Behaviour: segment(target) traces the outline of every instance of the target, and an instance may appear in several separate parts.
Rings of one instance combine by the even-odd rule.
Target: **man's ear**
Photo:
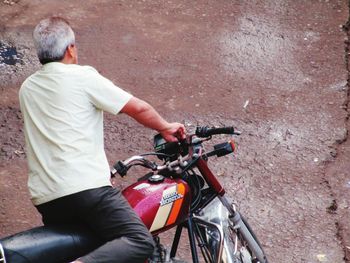
[[[68,56],[72,58],[73,58],[77,55],[75,53],[76,51],[75,46],[76,45],[72,44],[67,47],[67,51],[66,51]]]
[[[65,59],[66,63],[71,64],[77,64],[78,62],[78,57],[76,45],[72,44],[67,47],[65,55]]]
[[[74,44],[72,44],[68,46],[64,54],[63,60],[59,61],[65,64],[77,64],[78,62],[77,50]]]

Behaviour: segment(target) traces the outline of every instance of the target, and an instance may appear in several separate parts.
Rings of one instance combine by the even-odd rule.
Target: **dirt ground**
[[[22,81],[40,67],[34,49],[30,34],[38,21],[51,15],[59,15],[68,18],[76,32],[80,63],[93,66],[121,87],[151,103],[163,116],[172,121],[182,121],[190,131],[197,125],[233,125],[244,132],[237,141],[237,156],[211,162],[212,166],[225,186],[229,195],[233,197],[257,233],[272,263],[311,263],[322,262],[337,263],[350,262],[350,140],[348,140],[349,118],[348,58],[350,53],[347,33],[349,12],[348,1],[333,0],[303,1],[283,0],[241,1],[235,0],[195,1],[173,0],[166,1],[102,0],[51,1],[27,0],[0,0],[0,238],[41,224],[40,219],[30,202],[26,186],[27,173],[22,119],[18,102],[18,91]],[[138,153],[150,151],[153,133],[126,117],[105,115],[105,148],[111,163]],[[117,181],[122,187],[135,180],[137,176]],[[180,255],[185,257],[189,250],[184,249]]]

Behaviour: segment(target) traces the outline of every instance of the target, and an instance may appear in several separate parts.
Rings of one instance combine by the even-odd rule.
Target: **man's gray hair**
[[[64,57],[66,50],[69,45],[75,44],[75,36],[73,31],[68,22],[64,19],[60,17],[51,17],[40,21],[38,25],[35,28],[33,34],[34,42],[37,52],[38,57],[42,65],[51,62],[57,61],[61,61]]]

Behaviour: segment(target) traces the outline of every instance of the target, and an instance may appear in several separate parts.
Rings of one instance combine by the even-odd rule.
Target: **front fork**
[[[267,259],[266,258],[259,242],[247,223],[243,220],[240,214],[235,208],[233,204],[229,203],[229,201],[224,196],[220,196],[218,197],[222,203],[227,209],[229,213],[229,218],[233,225],[233,228],[240,234],[242,238],[247,244],[250,250],[253,254],[259,261],[261,263],[267,263]]]

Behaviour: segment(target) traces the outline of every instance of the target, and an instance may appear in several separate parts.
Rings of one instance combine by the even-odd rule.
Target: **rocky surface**
[[[229,1],[219,0],[194,3],[190,1],[82,1],[59,1],[20,0],[0,2],[0,201],[0,237],[8,235],[40,224],[40,218],[30,203],[26,187],[26,166],[24,148],[23,126],[17,96],[21,82],[39,67],[31,39],[32,28],[42,18],[55,14],[69,19],[77,34],[80,63],[92,65],[118,85],[151,103],[169,120],[184,122],[190,131],[195,125],[234,125],[244,132],[237,140],[237,152],[235,156],[212,161],[212,167],[257,233],[272,263],[318,262],[349,263],[350,231],[349,215],[350,149],[348,137],[349,98],[348,77],[348,47],[347,24],[349,9],[345,1],[281,1]],[[106,134],[105,145],[110,162],[150,150],[153,132],[145,129],[126,117],[106,115],[105,130]],[[136,178],[131,176],[117,182],[123,187]],[[180,255],[188,258],[188,249],[184,246]],[[167,233],[165,240],[171,239]]]

